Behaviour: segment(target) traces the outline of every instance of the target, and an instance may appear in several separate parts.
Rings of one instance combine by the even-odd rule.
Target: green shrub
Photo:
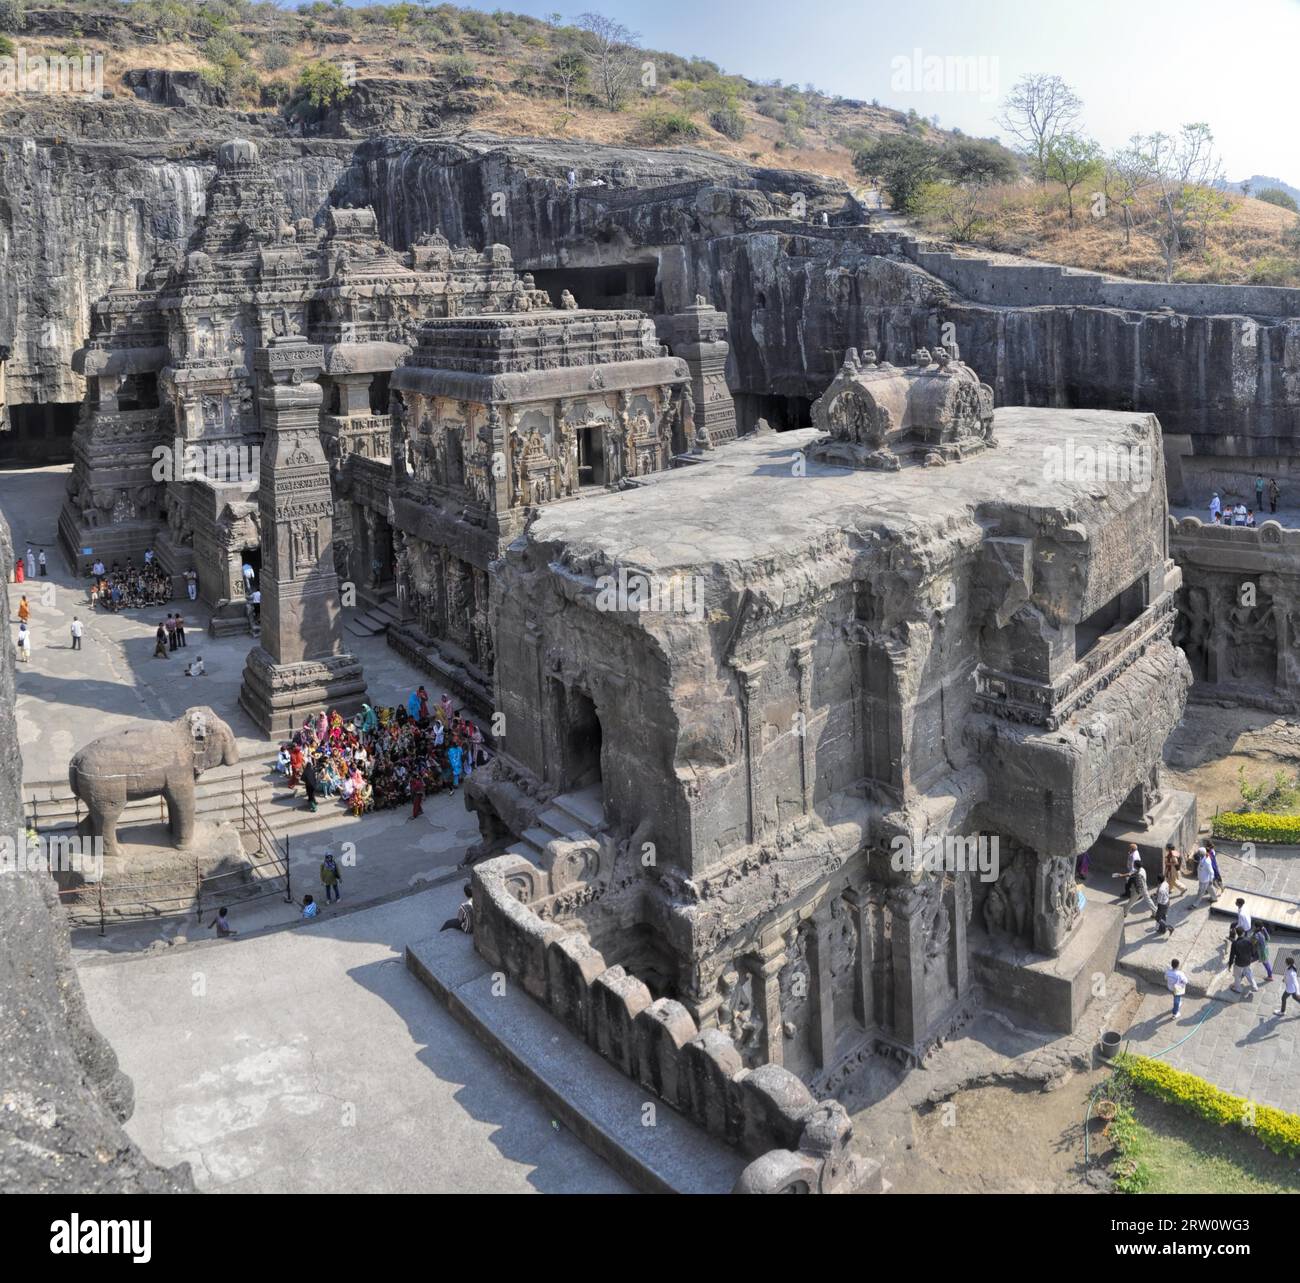
[[[1270,842],[1291,845],[1300,844],[1300,816],[1275,814],[1264,812],[1222,812],[1212,821],[1212,832],[1215,837],[1239,841]]]
[[[326,59],[306,64],[300,73],[297,86],[299,100],[304,100],[319,111],[324,111],[346,100],[351,91],[344,81],[340,67]]]
[[[1264,188],[1254,193],[1256,199],[1279,207],[1294,213],[1300,212],[1300,207],[1290,194],[1278,188]]]
[[[1276,1154],[1289,1157],[1300,1157],[1300,1116],[1235,1096],[1196,1076],[1176,1069],[1161,1060],[1122,1052],[1115,1060],[1116,1071],[1127,1081],[1157,1098],[1179,1106],[1207,1121],[1222,1126],[1234,1124],[1255,1135],[1259,1141]]]
[[[461,52],[449,56],[442,60],[441,67],[444,74],[451,84],[458,87],[471,83],[475,75],[475,65],[469,57]]]
[[[745,118],[734,105],[716,109],[709,114],[709,123],[717,132],[734,141],[738,141],[744,138],[747,128]]]
[[[25,7],[25,0],[0,0],[0,31],[18,32],[23,30],[26,24]]]
[[[292,60],[291,55],[284,46],[277,44],[271,44],[264,49],[261,58],[262,64],[268,71],[275,71],[280,70],[289,65]]]
[[[663,107],[656,107],[645,113],[641,118],[638,132],[644,140],[653,144],[664,144],[697,138],[701,132],[699,125],[685,112]]]
[[[12,57],[15,53],[15,47],[12,40],[8,36],[0,35],[0,57]]]

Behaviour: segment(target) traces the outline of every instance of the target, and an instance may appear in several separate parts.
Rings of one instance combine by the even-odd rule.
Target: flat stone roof
[[[1086,477],[1062,475],[1066,447],[1112,461],[1135,447],[1160,450],[1159,429],[1150,413],[1010,407],[995,412],[995,448],[942,467],[908,466],[896,472],[850,469],[804,459],[805,476],[794,475],[793,458],[822,434],[813,429],[745,437],[706,456],[706,462],[652,475],[631,491],[593,496],[543,507],[528,534],[533,543],[564,543],[577,553],[650,571],[787,556],[803,547],[822,545],[844,530],[909,533],[913,538],[941,536],[962,521],[977,522],[981,505],[1060,512],[1062,523],[1079,522],[1090,535],[1118,514],[1150,497],[1124,480],[1089,482]],[[1151,486],[1164,484],[1151,473]]]

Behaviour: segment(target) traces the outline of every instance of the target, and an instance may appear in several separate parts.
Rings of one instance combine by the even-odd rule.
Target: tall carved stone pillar
[[[754,1006],[762,1020],[763,1063],[782,1065],[784,1057],[784,1038],[780,1000],[779,974],[788,961],[782,943],[779,939],[769,948],[739,960],[751,975]]]
[[[804,813],[808,814],[811,810],[814,787],[810,729],[811,711],[812,650],[814,643],[810,640],[795,645],[792,649],[798,669],[798,686],[800,709],[800,731],[799,738],[802,800]]]
[[[761,817],[758,812],[757,761],[757,749],[752,734],[753,700],[760,684],[762,671],[767,666],[763,661],[749,664],[733,664],[740,683],[747,787],[747,840],[751,843],[758,841],[761,835]]]
[[[913,1046],[924,1036],[928,1025],[924,969],[925,965],[923,916],[920,911],[923,903],[922,891],[912,887],[900,887],[890,892],[889,905],[892,921],[891,925],[894,1034],[902,1044]]]
[[[877,1015],[875,1007],[875,938],[873,905],[865,893],[851,888],[844,896],[851,909],[857,937],[857,978],[858,1013],[865,1030],[870,1031],[877,1022]]]
[[[694,430],[690,438],[674,442],[677,450],[709,449],[736,439],[737,431],[735,404],[726,382],[725,370],[728,351],[726,314],[714,308],[703,296],[697,295],[693,304],[681,312],[655,319],[660,337],[671,345],[673,355],[684,360],[690,373],[689,411]]]
[[[298,725],[307,712],[333,707],[346,714],[359,708],[366,689],[360,662],[342,649],[341,610],[332,546],[333,502],[328,466],[318,428],[322,392],[317,382],[324,351],[300,336],[287,336],[256,352],[261,420],[265,432],[261,457],[259,500],[262,548],[260,644],[248,654],[239,702],[266,734],[282,735]]]
[[[833,985],[830,961],[831,951],[832,919],[830,902],[826,901],[812,916],[809,943],[809,965],[816,989],[812,1004],[812,1048],[818,1068],[827,1069],[834,1063],[836,1046]]]

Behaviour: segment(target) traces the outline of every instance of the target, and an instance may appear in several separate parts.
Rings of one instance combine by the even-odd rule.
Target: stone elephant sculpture
[[[220,764],[229,766],[239,761],[237,744],[231,728],[207,706],[195,706],[169,724],[138,727],[99,738],[75,753],[68,768],[71,791],[86,804],[91,835],[102,838],[105,857],[118,856],[116,826],[126,801],[162,795],[168,806],[170,834],[178,847],[185,848],[193,839],[195,824],[195,781],[203,771]]]

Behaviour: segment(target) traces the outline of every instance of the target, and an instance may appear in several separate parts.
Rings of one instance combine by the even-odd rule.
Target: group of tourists
[[[424,686],[412,692],[405,706],[375,708],[366,703],[357,715],[347,720],[336,710],[307,717],[292,739],[281,744],[275,766],[293,790],[302,784],[310,810],[316,811],[318,797],[338,797],[353,815],[412,804],[412,819],[420,817],[425,796],[454,789],[488,759],[482,732],[456,708],[447,692],[433,705]]]
[[[1254,485],[1255,495],[1255,508],[1248,508],[1242,501],[1225,506],[1217,490],[1213,492],[1209,505],[1211,524],[1231,526],[1255,527],[1257,523],[1256,513],[1263,514],[1266,495],[1270,513],[1276,513],[1281,491],[1276,477],[1268,479],[1267,483],[1262,475],[1257,475]]]
[[[151,553],[147,551],[144,564],[138,568],[129,557],[124,567],[115,561],[109,571],[101,560],[96,560],[92,567],[89,597],[91,604],[112,612],[128,609],[140,609],[165,604],[173,599],[173,585],[171,576],[164,572]]]
[[[47,576],[47,557],[43,547],[35,554],[30,544],[26,549],[25,555],[17,559],[14,570],[14,582],[22,583],[29,579],[35,579],[38,575]]]

